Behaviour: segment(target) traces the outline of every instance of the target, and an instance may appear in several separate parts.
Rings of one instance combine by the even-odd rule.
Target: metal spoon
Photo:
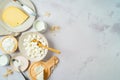
[[[17,67],[20,73],[24,78],[24,80],[29,80],[23,73],[20,68],[21,67],[20,63]],[[11,60],[14,62],[16,61],[17,62],[20,62],[16,59]]]
[[[20,68],[20,66],[18,66],[18,69],[20,73],[24,78],[25,80],[29,80],[23,73]]]

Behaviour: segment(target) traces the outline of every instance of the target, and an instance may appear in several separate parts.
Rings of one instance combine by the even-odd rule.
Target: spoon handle
[[[25,80],[29,80],[23,73],[19,68],[19,71],[24,78]]]
[[[58,50],[51,48],[44,46],[45,48],[49,50],[58,54],[62,53]]]
[[[38,41],[38,46],[43,47],[49,50],[58,54],[62,53],[60,51],[53,48],[48,47],[43,45],[39,42]]]

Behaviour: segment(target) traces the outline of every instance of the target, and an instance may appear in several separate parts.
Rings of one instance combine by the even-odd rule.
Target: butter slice
[[[3,11],[2,18],[5,23],[14,28],[20,25],[27,20],[29,16],[24,12],[18,8],[14,6],[10,6],[8,7]]]

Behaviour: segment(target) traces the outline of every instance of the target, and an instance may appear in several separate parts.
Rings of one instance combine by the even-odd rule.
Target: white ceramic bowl
[[[19,72],[18,68],[20,65],[20,70],[24,72],[25,71],[27,70],[30,64],[29,60],[25,58],[25,57],[20,55],[20,54],[13,56],[11,60],[10,59],[10,64],[13,68],[15,71]]]
[[[43,38],[43,39],[46,44],[46,46],[48,46],[48,42],[46,38],[41,34],[36,32],[30,32],[26,33],[22,34],[22,35],[19,39],[19,49],[22,55],[26,57],[31,61],[36,62],[34,61],[39,61],[43,59],[44,59],[48,52],[48,49],[45,49],[44,51],[44,55],[40,57],[32,58],[27,55],[27,50],[25,48],[24,44],[24,40],[30,35],[37,35]]]

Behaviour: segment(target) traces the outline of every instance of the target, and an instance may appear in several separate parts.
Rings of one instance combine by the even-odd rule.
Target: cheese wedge
[[[44,72],[43,71],[39,74],[38,74],[36,79],[39,80],[44,80]]]
[[[14,6],[10,6],[6,8],[3,12],[2,17],[3,21],[11,27],[15,28],[16,27],[20,25],[27,20],[29,16],[24,12],[18,8]]]
[[[36,68],[35,67],[35,71],[37,75],[36,78],[36,80],[44,80],[44,67],[40,66]]]

